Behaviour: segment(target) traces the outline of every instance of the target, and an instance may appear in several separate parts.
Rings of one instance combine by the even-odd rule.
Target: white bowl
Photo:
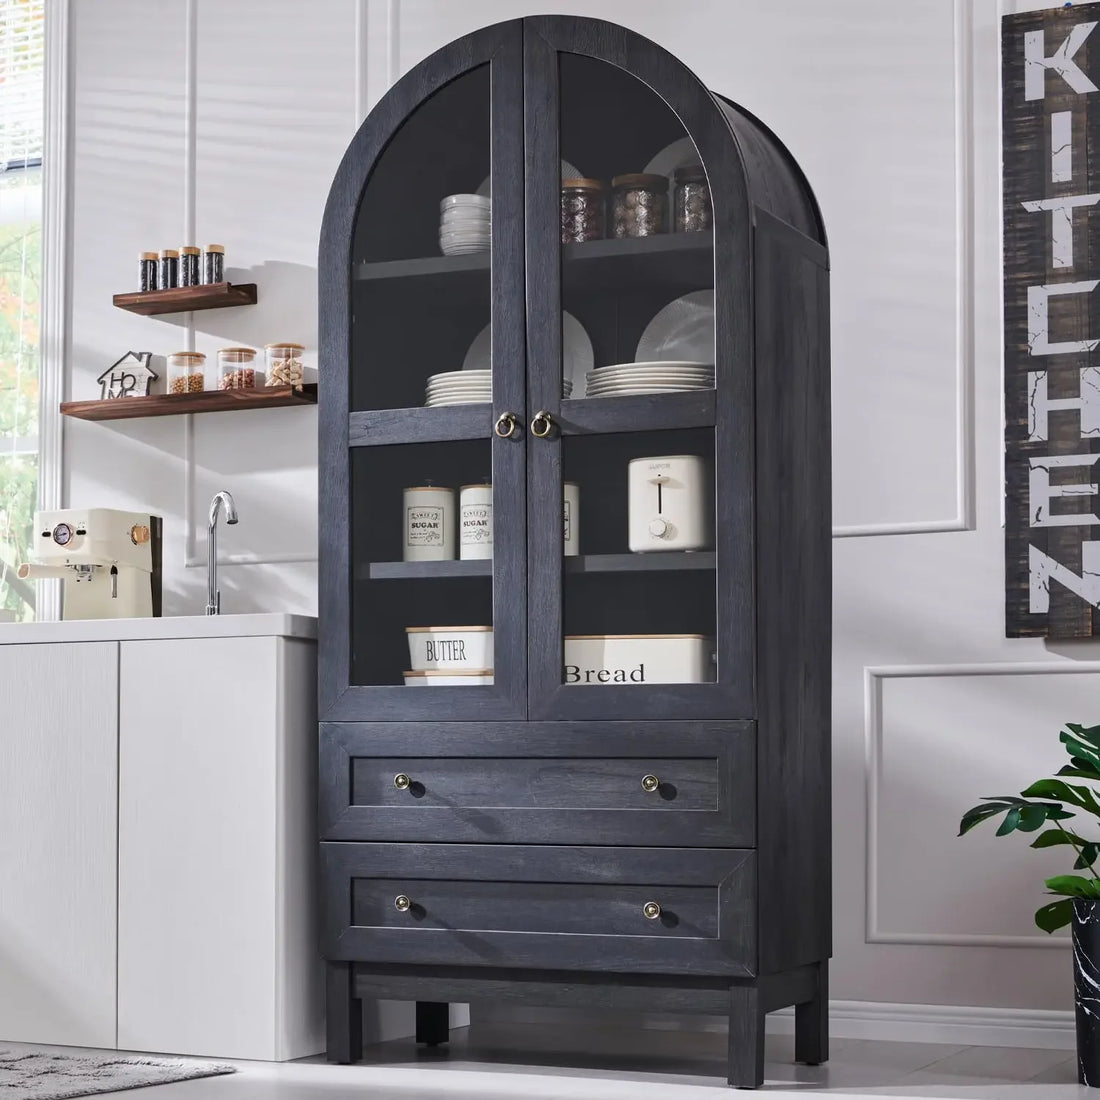
[[[713,640],[703,635],[615,635],[565,636],[563,683],[586,685],[668,683],[703,683],[715,681],[715,672]]]
[[[491,250],[487,241],[485,244],[471,245],[441,244],[441,252],[447,256],[452,256],[467,255]]]
[[[491,198],[482,195],[471,193],[456,193],[443,198],[440,203],[440,210],[446,210],[455,207],[475,207],[479,209],[489,210],[491,206]]]
[[[427,670],[425,671],[408,671],[404,673],[404,686],[417,687],[431,687],[493,685],[493,670],[476,670],[468,672],[460,672],[444,670]]]

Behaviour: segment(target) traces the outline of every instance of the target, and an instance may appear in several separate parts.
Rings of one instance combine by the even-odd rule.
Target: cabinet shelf
[[[698,552],[674,552],[643,554],[634,553],[581,555],[564,558],[564,570],[568,574],[664,572],[714,570],[717,559],[713,551]],[[412,580],[481,577],[489,577],[492,573],[492,559],[405,562],[372,562],[358,574],[358,579],[383,580]]]
[[[88,420],[99,421],[153,417],[189,413],[198,413],[308,405],[317,403],[317,384],[306,384],[300,387],[264,387],[256,389],[204,391],[191,394],[159,395],[61,403],[60,410],[62,415]]]
[[[234,284],[223,282],[195,286],[168,288],[154,291],[121,293],[113,295],[113,304],[117,307],[141,315],[146,316],[257,304],[257,284]]]
[[[600,291],[631,287],[696,288],[713,283],[713,247],[711,234],[678,233],[642,238],[598,240],[562,246],[562,263],[570,268],[568,284],[571,290]],[[463,256],[435,256],[398,260],[360,263],[356,269],[356,281],[360,283],[390,282],[415,284],[418,292],[436,289],[450,289],[472,280],[483,282],[491,266],[491,254],[487,251]]]

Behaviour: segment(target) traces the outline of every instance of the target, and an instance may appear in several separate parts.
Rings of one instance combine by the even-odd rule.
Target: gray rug
[[[217,1063],[104,1055],[78,1056],[47,1051],[0,1050],[0,1100],[64,1100],[235,1072],[233,1067]]]

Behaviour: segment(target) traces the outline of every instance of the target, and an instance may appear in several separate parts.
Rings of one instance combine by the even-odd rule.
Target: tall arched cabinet
[[[358,1058],[360,998],[417,1000],[420,1041],[445,1040],[447,1002],[508,1001],[729,1015],[729,1082],[749,1086],[762,1081],[764,1013],[795,1004],[798,1060],[817,1063],[827,1056],[827,960],[830,954],[830,492],[828,264],[824,230],[810,189],[790,154],[753,115],[710,91],[668,52],[622,27],[582,17],[529,17],[491,26],[447,45],[399,80],[361,126],[339,168],[325,213],[320,250],[320,777],[330,1059]],[[616,239],[561,243],[561,174],[605,180],[648,168],[662,175],[691,160],[702,163],[713,201],[713,230]],[[632,459],[687,454],[699,459],[694,487],[710,529],[704,546],[630,552],[627,468]],[[429,481],[452,488],[491,481],[494,534],[492,559],[403,561],[406,489]],[[406,687],[408,626],[492,625],[492,683]],[[700,360],[698,327],[712,289],[714,388],[585,396],[585,369],[650,358]],[[652,635],[712,647],[713,656],[685,682],[660,682],[663,659],[595,672],[565,664],[564,638]],[[491,250],[440,255],[440,200],[478,190],[491,196]],[[491,402],[424,406],[429,376],[491,363]],[[565,553],[562,529],[573,523],[580,553]]]

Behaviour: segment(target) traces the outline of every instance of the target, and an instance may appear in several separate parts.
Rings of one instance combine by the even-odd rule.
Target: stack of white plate
[[[440,246],[444,255],[460,255],[489,250],[491,242],[491,199],[475,194],[455,194],[446,197],[441,201]]]
[[[465,369],[432,375],[428,380],[425,405],[431,407],[477,403],[490,403],[492,399],[491,372],[489,369]],[[572,392],[572,383],[567,380],[563,384],[563,397],[569,397]]]
[[[653,361],[606,366],[588,372],[586,380],[586,397],[621,396],[654,393],[662,393],[714,388],[714,365],[693,361]]]

